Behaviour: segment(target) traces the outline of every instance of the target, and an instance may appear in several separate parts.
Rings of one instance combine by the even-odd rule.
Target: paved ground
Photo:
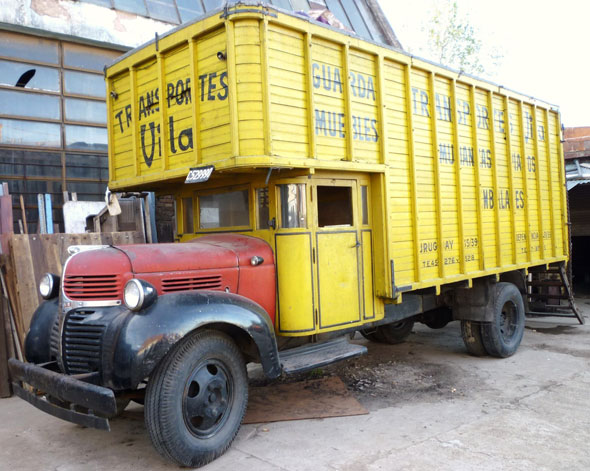
[[[517,354],[509,359],[474,358],[465,354],[457,322],[437,332],[418,325],[406,344],[395,346],[369,345],[369,355],[348,364],[326,370],[325,374],[338,374],[370,414],[362,416],[243,426],[231,449],[204,470],[351,470],[479,470],[590,470],[590,405],[590,326],[561,326],[538,320],[528,321],[523,343]],[[107,433],[78,427],[43,414],[18,398],[0,400],[0,469],[25,470],[176,470],[176,466],[163,462],[151,446],[144,427],[142,409],[138,406],[127,408],[123,417],[112,422],[112,433]],[[581,298],[578,303],[590,317],[590,298]]]

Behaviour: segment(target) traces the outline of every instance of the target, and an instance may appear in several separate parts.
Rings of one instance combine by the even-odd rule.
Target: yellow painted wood
[[[409,64],[404,67],[405,73],[405,83],[406,107],[408,150],[408,154],[410,182],[410,190],[411,213],[414,217],[414,221],[411,225],[412,229],[412,240],[413,244],[412,251],[414,259],[414,275],[413,279],[418,283],[422,281],[422,278],[418,246],[421,240],[420,225],[420,209],[418,205],[417,186],[417,179],[415,163],[416,158],[414,136],[414,125],[413,114],[411,66]]]
[[[508,179],[510,187],[510,194],[515,195],[514,172],[514,167],[512,157],[512,140],[511,136],[512,134],[509,130],[506,134],[507,159],[508,165]],[[511,216],[511,238],[512,260],[513,265],[517,263],[517,247],[516,234],[517,230],[516,217],[516,211],[515,204],[511,204],[510,208]],[[510,130],[512,125],[509,109],[509,100],[507,96],[504,99],[505,118],[507,129]]]
[[[525,121],[524,114],[523,103],[520,99],[518,102],[518,116],[520,128],[520,151],[522,166],[522,175],[524,190],[528,198],[527,204],[525,204],[526,239],[527,260],[530,262],[532,257],[531,250],[531,242],[530,229],[531,225],[530,208],[530,203],[532,200],[529,190],[529,185],[527,171],[526,158],[525,127]]]
[[[470,92],[471,122],[473,147],[475,156],[475,190],[477,203],[476,206],[477,232],[477,244],[480,270],[485,270],[486,267],[483,248],[485,242],[483,232],[483,218],[482,199],[478,197],[481,187],[481,177],[480,175],[482,163],[480,152],[480,146],[478,138],[477,107],[475,92],[475,86],[471,85],[469,88]]]
[[[555,218],[555,193],[551,168],[551,155],[552,151],[551,144],[551,136],[549,130],[549,112],[544,109],[544,118],[543,123],[545,127],[544,136],[545,136],[546,154],[547,177],[550,202],[550,217],[551,239],[551,256],[556,258],[557,254],[555,239],[557,231],[557,222]]]
[[[179,193],[189,168],[210,164],[216,166],[211,181],[188,189],[215,188],[226,178],[265,178],[272,167],[271,180],[281,172],[323,178],[328,174],[339,180],[361,175],[370,182],[373,211],[381,221],[372,228],[373,286],[361,286],[361,298],[366,304],[371,290],[377,311],[383,299],[393,300],[398,292],[433,287],[439,291],[445,284],[566,259],[568,250],[562,149],[559,140],[560,117],[554,106],[452,71],[269,8],[236,6],[228,16],[213,15],[178,29],[154,42],[135,50],[107,69],[109,154],[109,185],[114,191],[157,188],[164,193]],[[142,154],[142,135],[152,122],[160,126],[153,136],[162,145],[149,167]],[[189,89],[190,99],[167,100],[168,86]],[[536,157],[537,174],[526,173],[527,154]],[[484,189],[494,192],[494,208],[484,207]],[[538,237],[542,245],[537,252],[531,250],[532,237]],[[512,154],[521,154],[521,170],[513,166]],[[145,106],[157,90],[160,98],[156,106]],[[365,265],[358,270],[359,279],[368,279]],[[524,138],[531,125],[527,113],[533,115],[533,134]],[[545,128],[543,141],[538,137],[541,124]],[[451,160],[440,153],[451,148]],[[313,320],[313,309],[304,314]],[[369,255],[363,245],[362,259]]]
[[[362,261],[361,266],[362,272],[362,278],[360,284],[363,296],[363,320],[375,319],[376,315],[375,296],[373,278],[373,249],[371,231],[367,230],[361,230],[361,247]]]
[[[359,263],[356,245],[357,241],[357,230],[345,230],[341,231],[317,231],[317,259],[318,281],[319,326],[321,330],[329,328],[361,321],[360,308],[362,297],[358,267]]]
[[[431,71],[428,76],[429,78],[428,86],[431,98],[430,103],[430,114],[432,153],[433,168],[434,176],[435,198],[436,224],[436,240],[438,247],[438,278],[444,278],[446,265],[444,262],[443,245],[444,229],[443,231],[442,202],[442,196],[440,179],[438,177],[440,174],[439,151],[439,146],[438,121],[435,108],[432,105],[432,97],[434,97],[436,92],[435,85],[435,73]]]
[[[312,269],[312,248],[311,233],[289,233],[276,235],[277,277],[281,281],[278,285],[278,329],[280,333],[297,333],[315,331],[315,322]]]

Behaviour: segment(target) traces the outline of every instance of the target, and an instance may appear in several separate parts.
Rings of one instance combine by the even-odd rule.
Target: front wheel
[[[237,434],[246,410],[248,395],[248,382],[243,356],[231,338],[222,333],[210,330],[203,330],[184,339],[172,349],[151,375],[145,399],[145,421],[152,443],[162,456],[182,466],[197,467],[205,465],[225,452]]]
[[[494,314],[492,323],[481,323],[481,330],[482,340],[488,354],[495,357],[504,358],[513,355],[519,347],[523,336],[525,324],[525,314],[524,305],[521,293],[515,285],[511,283],[502,282],[496,284],[495,293],[495,300],[493,308]]]

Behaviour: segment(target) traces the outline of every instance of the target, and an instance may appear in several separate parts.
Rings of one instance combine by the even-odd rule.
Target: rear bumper
[[[58,418],[88,427],[106,430],[110,430],[108,419],[97,415],[114,416],[117,410],[115,397],[113,391],[107,388],[88,383],[67,375],[55,372],[38,365],[22,362],[15,359],[9,359],[9,366],[15,394],[41,410]],[[26,389],[25,385],[30,385],[33,390]]]

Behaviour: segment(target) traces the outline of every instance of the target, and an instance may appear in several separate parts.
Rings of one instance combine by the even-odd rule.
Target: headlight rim
[[[54,298],[58,295],[60,283],[60,277],[50,272],[46,272],[41,279],[38,286],[39,293],[44,300],[49,300]],[[50,287],[45,295],[42,290],[42,285],[45,280],[49,280],[47,284]]]
[[[130,311],[137,312],[147,307],[153,303],[157,297],[156,289],[149,283],[147,281],[136,278],[132,278],[126,282],[123,292],[123,303]],[[131,284],[136,286],[139,294],[137,303],[133,305],[128,304],[126,296],[127,288]]]

